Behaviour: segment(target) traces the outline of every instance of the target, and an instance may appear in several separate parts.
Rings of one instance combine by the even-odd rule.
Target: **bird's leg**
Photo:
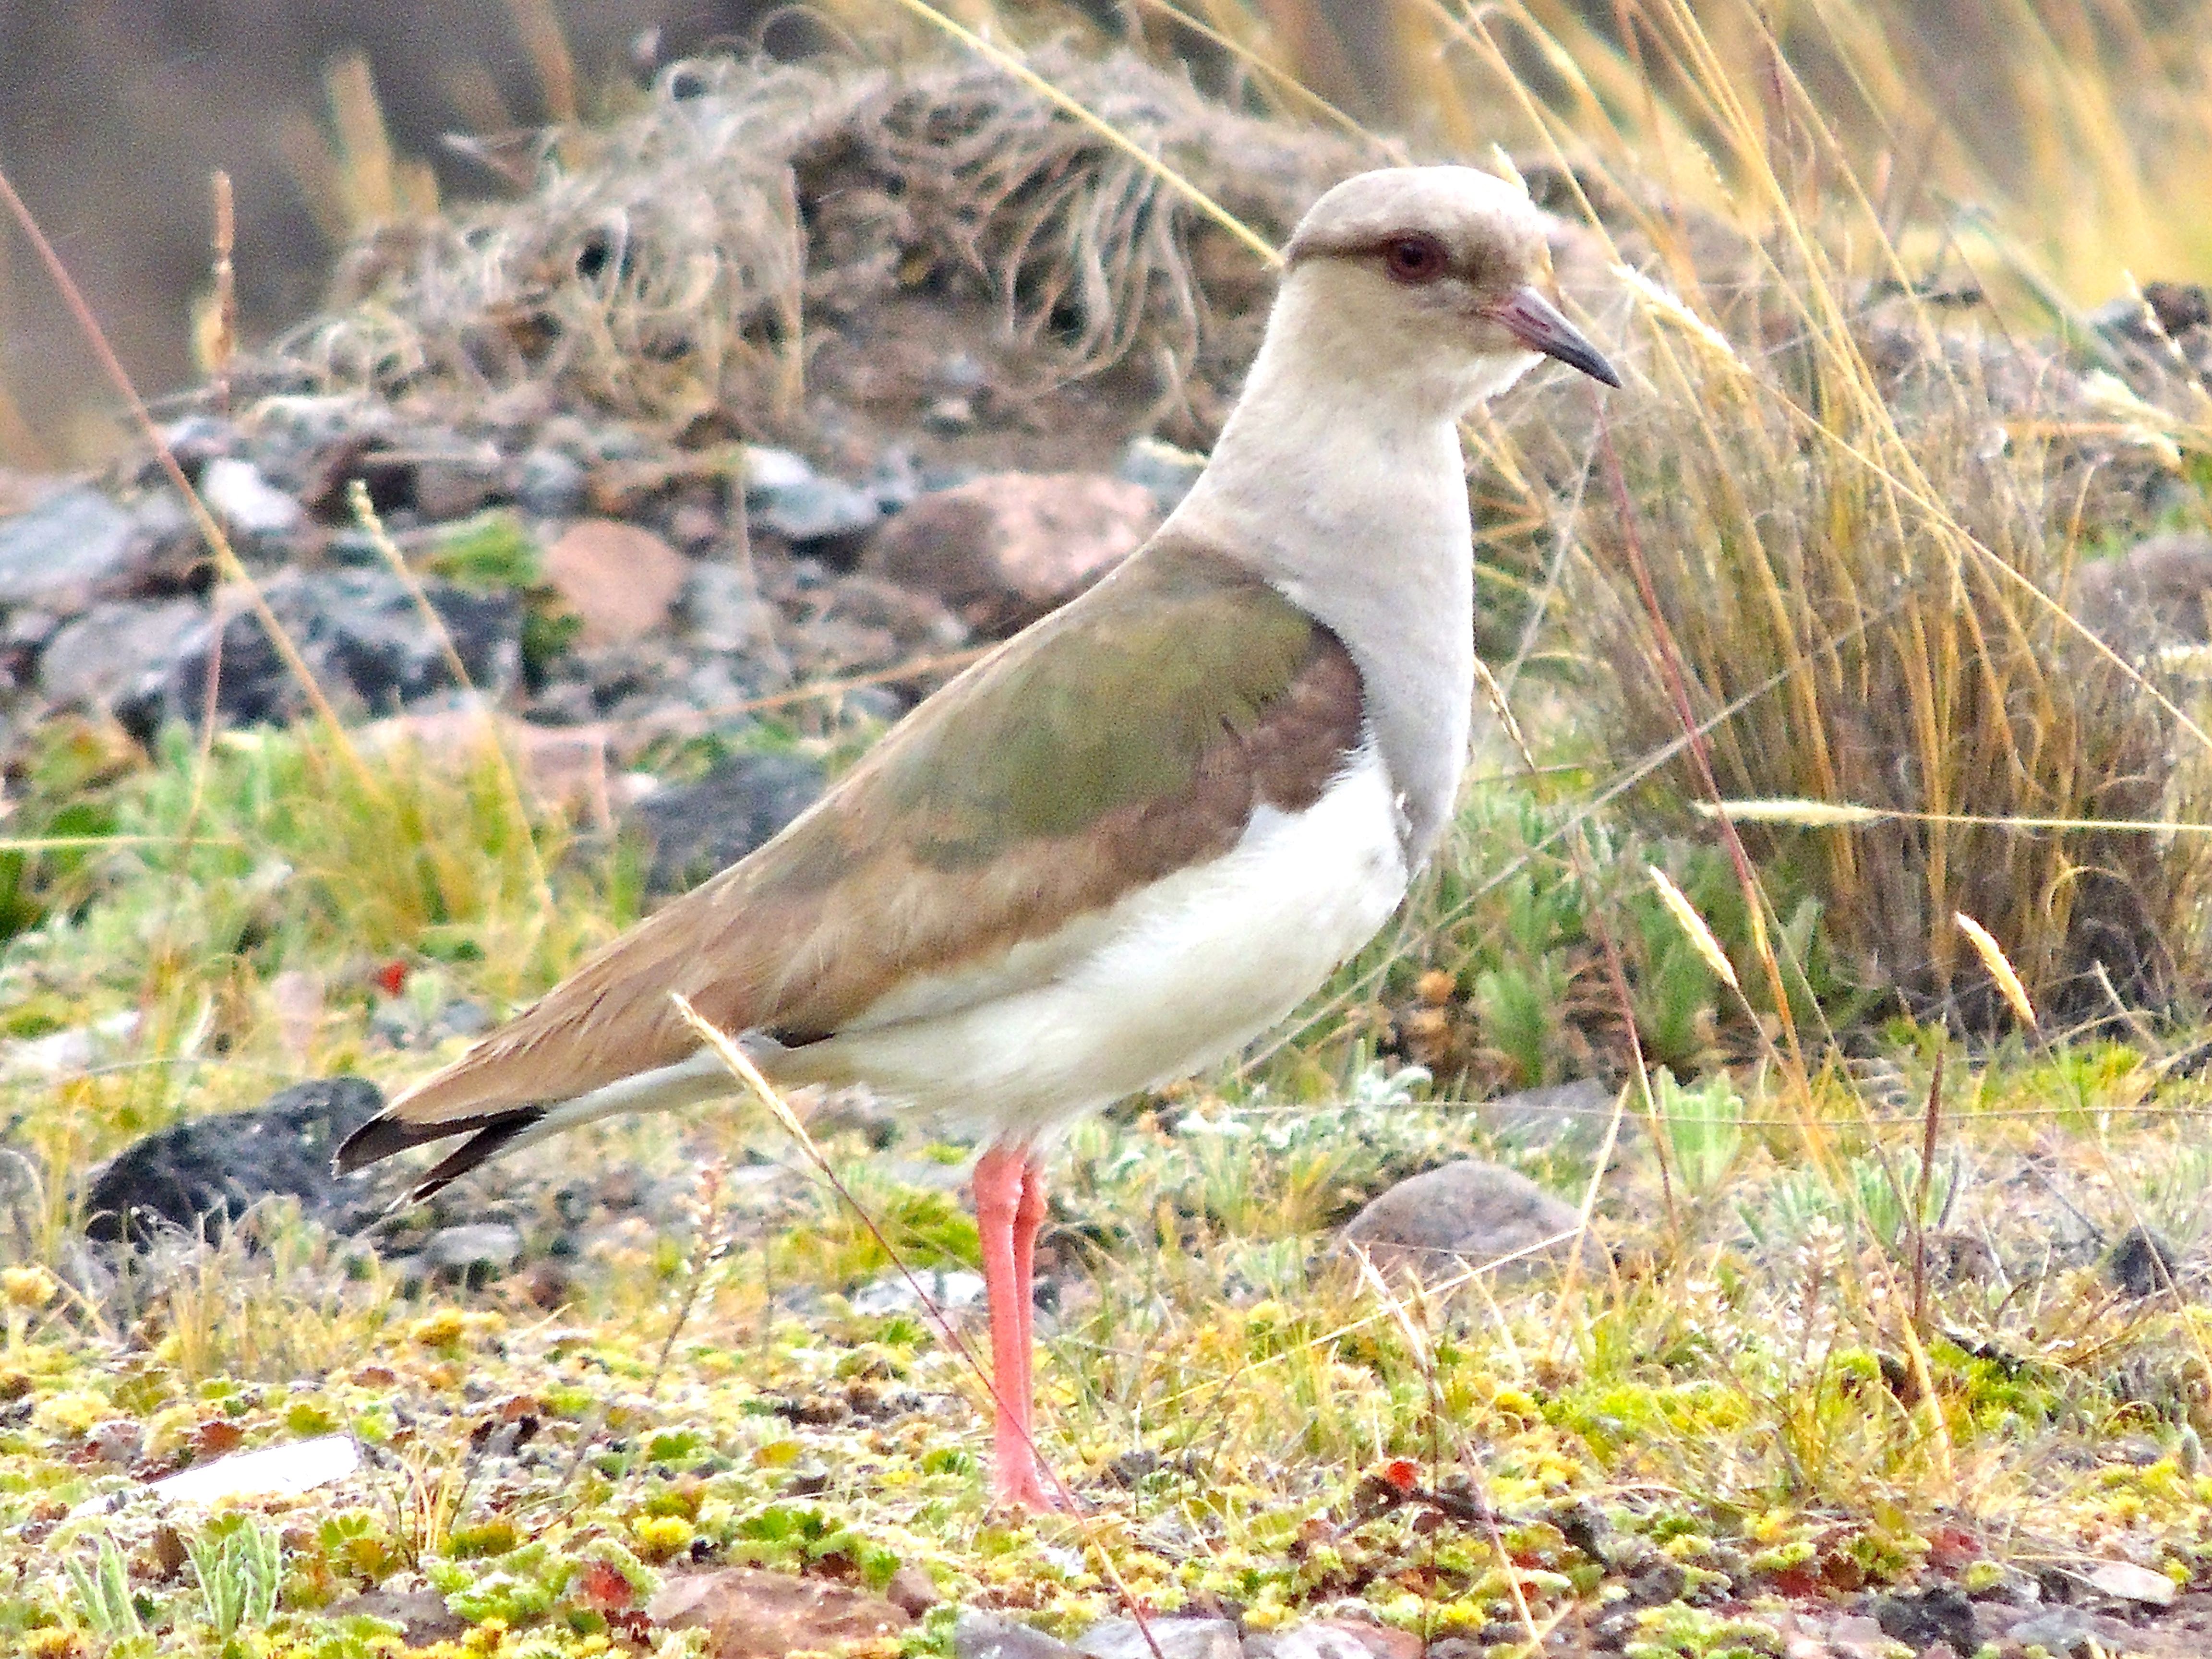
[[[1029,1436],[1030,1400],[1031,1271],[1035,1233],[1042,1214],[1042,1184],[1035,1209],[1026,1200],[1032,1177],[1024,1150],[994,1145],[977,1161],[973,1186],[981,1246],[991,1341],[994,1401],[994,1488],[996,1501],[1020,1509],[1040,1510],[1054,1507],[1042,1487]]]
[[[1013,1218],[1012,1243],[1015,1273],[1019,1290],[1020,1343],[1022,1363],[1019,1402],[1022,1425],[1034,1445],[1034,1267],[1035,1242],[1048,1210],[1047,1192],[1041,1163],[1031,1154],[1024,1157],[1021,1193]]]

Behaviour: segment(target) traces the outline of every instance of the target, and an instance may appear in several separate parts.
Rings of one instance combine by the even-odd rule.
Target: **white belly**
[[[1080,927],[1083,947],[1072,954],[1042,940],[1033,954],[1057,963],[1050,976],[1014,989],[1001,972],[982,1000],[962,996],[955,982],[915,987],[831,1039],[760,1057],[779,1083],[860,1081],[954,1127],[985,1137],[1036,1140],[1114,1100],[1213,1065],[1284,1018],[1377,930],[1402,897],[1408,878],[1388,772],[1370,748],[1305,811],[1291,815],[1262,807],[1231,852],[1127,896]]]

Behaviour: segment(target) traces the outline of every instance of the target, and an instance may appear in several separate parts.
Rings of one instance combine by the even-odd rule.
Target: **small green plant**
[[[230,1515],[215,1521],[199,1535],[185,1540],[199,1587],[205,1621],[218,1638],[227,1641],[242,1631],[264,1627],[274,1615],[281,1573],[282,1549],[276,1529],[247,1515]]]
[[[143,1615],[150,1611],[131,1591],[126,1562],[112,1538],[103,1534],[99,1540],[96,1563],[89,1569],[74,1556],[64,1560],[64,1570],[75,1591],[79,1609],[86,1626],[94,1633],[112,1641],[145,1635]]]
[[[1744,1099],[1726,1074],[1717,1072],[1694,1088],[1679,1084],[1670,1071],[1662,1066],[1652,1074],[1653,1099],[1663,1123],[1675,1170],[1692,1197],[1703,1199],[1717,1191],[1735,1164],[1743,1143]]]

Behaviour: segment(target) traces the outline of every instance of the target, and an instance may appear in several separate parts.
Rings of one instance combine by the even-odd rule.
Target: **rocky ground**
[[[348,965],[364,994],[333,1013],[317,969],[274,973],[264,995],[299,1084],[100,1139],[82,1168],[1,1142],[0,1638],[44,1656],[228,1649],[210,1584],[267,1589],[254,1653],[686,1653],[1069,1658],[1328,1659],[1465,1659],[1522,1650],[1677,1655],[2197,1654],[2212,1640],[2202,1305],[2201,1087],[2185,1051],[1979,1055],[1954,1088],[1987,1112],[1950,1161],[1931,1213],[1908,1223],[1885,1132],[1915,1144],[1927,1054],[1856,1073],[1820,1179],[1775,1152],[1778,1118],[1701,1133],[1694,1110],[1657,1143],[1597,1079],[1467,1108],[1373,1056],[1463,1053],[1461,1006],[1375,1006],[1369,1044],[1302,1097],[1277,1073],[1179,1092],[1085,1131],[1071,1151],[1041,1267],[1056,1442],[1089,1513],[1024,1527],[981,1509],[976,1381],[933,1329],[923,1296],[972,1328],[977,1294],[961,1149],[912,1144],[863,1098],[821,1103],[811,1120],[840,1174],[917,1264],[919,1291],[775,1132],[717,1121],[608,1131],[525,1154],[397,1216],[392,1172],[337,1182],[326,1154],[384,1096],[496,1017],[459,949]],[[251,604],[250,581],[362,747],[434,763],[495,731],[543,812],[635,840],[651,895],[678,890],[756,846],[814,797],[829,769],[966,661],[1112,568],[1187,488],[1253,337],[1265,274],[1139,202],[1112,258],[1066,231],[1117,303],[1086,314],[979,202],[1099,161],[966,71],[847,88],[775,124],[814,257],[781,276],[728,241],[766,211],[741,176],[694,222],[650,218],[617,250],[592,216],[763,138],[707,70],[635,142],[669,176],[583,171],[507,217],[364,249],[348,305],[163,420],[162,439],[237,554],[228,578],[150,450],[89,477],[0,480],[0,757],[17,801],[56,732],[155,752],[198,733],[299,731],[316,710]],[[1101,75],[1120,114],[1218,149],[1216,186],[1266,228],[1358,153],[1200,115],[1125,65]],[[149,1052],[158,1000],[63,1022],[28,946],[13,964],[54,1028],[0,1046],[0,1083],[46,1129]],[[2121,550],[2078,593],[2081,611],[2136,652],[2207,635],[2212,544],[2180,534]],[[763,328],[714,357],[689,313],[617,279],[689,259],[733,271],[750,318],[804,312],[803,396],[769,395],[796,343]],[[2202,291],[2165,288],[2100,319],[2098,354],[2212,364]],[[957,191],[916,160],[955,154]],[[2114,464],[2121,493],[2166,483]],[[210,1486],[243,1518],[204,1520]]]

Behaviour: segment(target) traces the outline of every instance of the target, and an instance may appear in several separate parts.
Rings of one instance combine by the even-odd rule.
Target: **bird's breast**
[[[1361,749],[1318,799],[1300,812],[1261,806],[1229,852],[1149,884],[1058,934],[1017,948],[1036,969],[1026,978],[1012,959],[972,970],[972,984],[918,982],[836,1036],[781,1055],[774,1069],[790,1081],[862,1082],[977,1134],[1036,1139],[1114,1100],[1215,1064],[1283,1019],[1373,935],[1402,898],[1409,875],[1395,787],[1373,746]]]

